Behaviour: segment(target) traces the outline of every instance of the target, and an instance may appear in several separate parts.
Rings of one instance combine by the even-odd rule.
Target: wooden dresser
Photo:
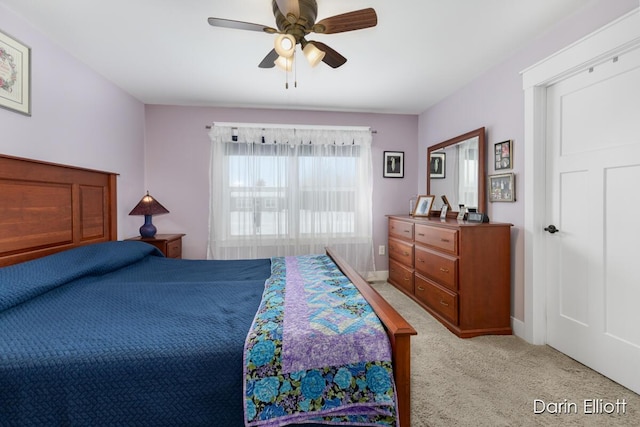
[[[510,224],[500,223],[471,223],[449,219],[403,216],[389,216],[389,237],[388,241],[389,265],[389,282],[412,298],[455,334],[462,338],[493,334],[511,334],[510,311]]]

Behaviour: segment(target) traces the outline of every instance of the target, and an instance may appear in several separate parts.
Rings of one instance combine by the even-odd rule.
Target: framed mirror
[[[442,197],[452,206],[448,216],[456,217],[461,203],[467,208],[476,208],[478,212],[486,213],[486,161],[485,128],[483,127],[429,147],[428,146],[427,163],[427,194],[435,195],[434,209],[439,211],[444,203]]]

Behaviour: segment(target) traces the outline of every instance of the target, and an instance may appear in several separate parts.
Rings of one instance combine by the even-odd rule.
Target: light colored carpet
[[[486,336],[460,340],[409,298],[387,283],[374,283],[374,287],[393,305],[418,332],[412,339],[412,427],[492,426],[640,426],[640,396],[548,346],[532,345],[515,336]],[[601,399],[605,402],[626,401],[624,414],[620,404],[614,414],[587,414],[584,409],[584,399]],[[549,403],[565,403],[564,407],[556,404],[556,414],[534,414],[534,403],[536,399]]]

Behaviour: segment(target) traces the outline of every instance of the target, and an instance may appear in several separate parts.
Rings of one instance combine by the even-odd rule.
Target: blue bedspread
[[[242,425],[242,350],[246,336],[261,299],[265,280],[270,276],[270,260],[204,261],[166,259],[154,248],[141,242],[111,242],[76,249],[34,261],[0,269],[0,426],[45,426],[58,425],[91,426],[113,425],[126,426],[212,425],[233,427]]]

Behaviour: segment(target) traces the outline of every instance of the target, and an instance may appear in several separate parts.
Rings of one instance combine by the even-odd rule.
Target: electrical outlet
[[[385,245],[379,245],[379,252],[378,250],[379,255],[385,255],[386,251],[386,249]]]

